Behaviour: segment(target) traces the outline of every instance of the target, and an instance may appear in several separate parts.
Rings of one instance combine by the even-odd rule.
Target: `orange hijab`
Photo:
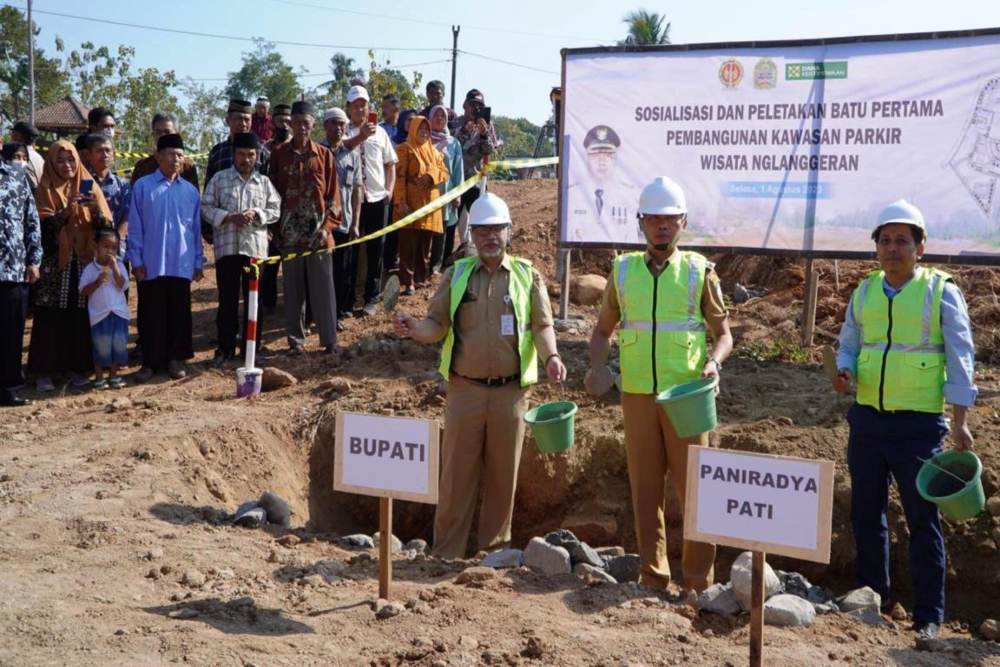
[[[95,182],[91,190],[96,206],[96,211],[90,206],[82,206],[75,203],[86,170],[74,145],[67,140],[58,140],[51,145],[46,155],[44,169],[35,195],[39,217],[43,220],[69,207],[69,214],[66,222],[58,232],[58,268],[65,271],[74,251],[83,265],[94,258],[95,243],[93,237],[94,223],[102,215],[107,225],[111,223],[112,215],[100,188]],[[68,179],[64,179],[57,173],[56,162],[63,151],[71,152],[76,162],[76,172]]]
[[[427,124],[428,130],[430,130],[430,126],[427,119],[423,116],[415,115],[410,118],[408,125],[408,132],[406,143],[411,150],[419,165],[419,171],[418,175],[428,174],[435,165],[440,154],[434,146],[430,138],[422,141],[418,138],[418,130],[422,124]]]

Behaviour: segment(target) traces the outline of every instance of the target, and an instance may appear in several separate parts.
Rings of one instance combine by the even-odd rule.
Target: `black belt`
[[[519,374],[503,377],[475,378],[467,377],[456,373],[460,377],[468,381],[483,385],[489,387],[496,387],[503,386],[511,382],[520,378]]]

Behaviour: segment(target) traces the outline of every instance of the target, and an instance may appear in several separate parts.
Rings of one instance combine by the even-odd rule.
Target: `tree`
[[[27,119],[29,107],[29,78],[28,74],[27,21],[21,10],[10,6],[2,6],[0,10],[0,107],[14,119]],[[59,59],[45,56],[44,51],[36,47],[34,53],[35,95],[36,107],[53,103],[70,92],[67,77],[61,68]],[[41,33],[37,27],[33,30],[36,37]],[[57,38],[57,50],[62,46]]]
[[[534,156],[539,134],[543,129],[524,118],[512,118],[501,116],[495,116],[492,120],[498,136],[504,141],[498,155],[498,159],[532,157]],[[538,157],[548,157],[554,155],[554,147],[550,132],[546,132],[539,150]]]
[[[641,9],[626,14],[622,21],[628,25],[628,36],[623,40],[619,41],[617,45],[634,45],[641,46],[670,44],[670,38],[669,34],[671,25],[666,19],[665,15]]]
[[[254,40],[255,47],[252,52],[244,52],[242,57],[243,63],[239,71],[230,73],[225,92],[230,98],[252,100],[260,96],[268,97],[273,104],[280,103],[290,104],[302,96],[303,90],[292,67],[286,63],[280,53],[276,52],[274,44],[258,38]]]
[[[385,95],[392,94],[399,96],[402,108],[422,108],[427,102],[420,89],[423,76],[420,72],[415,72],[409,80],[402,71],[391,68],[391,60],[379,64],[372,51],[367,54],[370,60],[367,73],[363,68],[355,66],[355,60],[337,52],[331,59],[330,68],[334,79],[320,84],[320,88],[325,88],[325,93],[319,90],[313,91],[310,96],[315,104],[323,108],[333,106],[346,108],[346,96],[352,80],[363,79],[374,108],[380,108],[382,99]]]
[[[187,145],[200,152],[206,152],[213,145],[224,138],[228,132],[222,122],[226,111],[226,96],[220,88],[209,88],[204,85],[189,79],[181,83],[181,89],[189,104],[180,114],[180,131]]]

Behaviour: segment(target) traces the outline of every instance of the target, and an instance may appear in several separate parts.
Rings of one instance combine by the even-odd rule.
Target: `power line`
[[[458,52],[467,55],[507,65],[549,74],[559,75],[559,72],[540,68],[532,66],[505,60],[485,55],[471,52],[459,49]]]

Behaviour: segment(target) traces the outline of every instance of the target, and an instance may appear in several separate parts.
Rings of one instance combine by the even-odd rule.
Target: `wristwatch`
[[[717,360],[716,358],[712,357],[710,357],[709,361],[713,362],[716,366],[717,372],[721,372],[723,367],[722,363]]]

